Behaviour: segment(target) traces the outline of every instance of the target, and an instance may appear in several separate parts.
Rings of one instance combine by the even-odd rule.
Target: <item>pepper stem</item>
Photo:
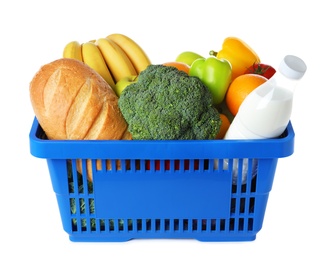
[[[213,50],[212,49],[209,53],[209,55],[213,56],[217,56],[218,52],[217,52]]]

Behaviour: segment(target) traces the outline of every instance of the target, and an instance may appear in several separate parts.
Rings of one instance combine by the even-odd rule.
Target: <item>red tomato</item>
[[[254,64],[246,70],[245,74],[258,74],[263,76],[267,78],[268,79],[272,77],[275,74],[276,70],[272,66],[265,64],[260,63],[256,63]]]

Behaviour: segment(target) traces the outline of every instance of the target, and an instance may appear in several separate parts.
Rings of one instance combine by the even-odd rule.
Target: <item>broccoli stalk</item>
[[[128,129],[134,140],[195,140],[214,139],[218,133],[220,128],[221,122],[219,114],[213,105],[213,100],[212,95],[208,88],[203,84],[199,78],[191,76],[184,72],[172,66],[156,65],[150,65],[143,71],[139,75],[137,82],[131,84],[122,92],[118,102],[121,111],[128,125]]]

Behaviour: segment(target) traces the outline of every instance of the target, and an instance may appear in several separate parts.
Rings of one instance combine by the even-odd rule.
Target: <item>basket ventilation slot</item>
[[[147,232],[213,232],[253,231],[254,219],[255,200],[254,196],[256,189],[256,177],[247,185],[232,185],[231,197],[230,218],[210,219],[172,219],[166,218],[150,219],[118,219],[114,218],[110,219],[102,219],[96,218],[94,198],[92,183],[87,178],[87,174],[80,174],[77,169],[78,160],[67,160],[68,183],[70,198],[71,220],[71,230],[74,232]],[[151,167],[155,166],[156,170],[160,170],[162,166],[167,170],[172,169],[169,167],[175,167],[176,164],[167,166],[166,161],[161,161],[151,160],[146,163],[146,160],[140,161],[134,160],[128,167]],[[184,160],[181,167],[203,167],[207,169],[210,167],[207,159],[202,166],[195,164],[196,160],[192,160],[190,163]],[[103,164],[107,166],[114,167],[118,165],[117,161],[111,159],[109,163],[101,161],[100,165],[97,160],[96,166],[101,168]],[[180,169],[180,161],[177,167]],[[85,159],[82,163],[87,163]]]

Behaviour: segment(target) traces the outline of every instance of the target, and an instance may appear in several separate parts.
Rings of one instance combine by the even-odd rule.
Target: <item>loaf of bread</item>
[[[127,129],[127,124],[122,115],[118,106],[118,97],[110,86],[98,73],[82,62],[72,59],[62,58],[42,66],[33,78],[30,84],[30,98],[35,115],[48,138],[54,140],[109,140],[132,139]]]

